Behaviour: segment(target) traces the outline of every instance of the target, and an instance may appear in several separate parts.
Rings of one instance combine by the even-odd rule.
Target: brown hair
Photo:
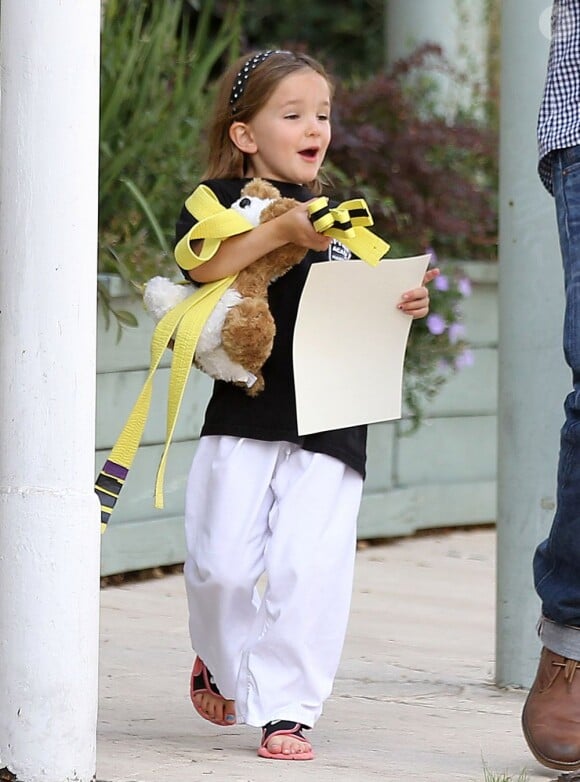
[[[231,99],[234,82],[247,62],[260,52],[249,53],[240,58],[229,67],[222,77],[218,89],[213,110],[207,129],[207,167],[203,175],[203,179],[218,178],[242,178],[245,174],[245,156],[230,139],[229,130],[233,122],[249,122],[265,104],[281,81],[287,76],[305,68],[310,68],[323,77],[328,82],[332,95],[333,87],[331,79],[320,63],[306,54],[283,51],[274,51],[267,56],[251,73],[244,86],[242,93],[232,106]],[[312,182],[306,183],[317,195],[321,190],[321,182],[318,177]]]

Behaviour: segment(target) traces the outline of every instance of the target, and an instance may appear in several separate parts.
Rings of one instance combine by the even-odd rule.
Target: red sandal
[[[311,760],[315,757],[310,742],[303,736],[302,730],[308,727],[300,723],[283,720],[276,720],[267,723],[262,730],[262,741],[256,753],[261,757],[270,759],[291,760]],[[308,748],[301,752],[287,753],[273,753],[268,750],[266,744],[272,736],[291,736],[304,743]]]
[[[213,677],[208,669],[200,658],[196,657],[193,667],[190,680],[190,696],[193,706],[201,717],[217,725],[224,726],[233,726],[235,723],[235,719],[230,721],[213,719],[199,706],[194,697],[204,693],[208,693],[217,697],[225,703],[226,699],[221,694]]]

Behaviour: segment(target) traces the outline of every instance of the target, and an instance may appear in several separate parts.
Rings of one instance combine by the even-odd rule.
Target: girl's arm
[[[250,231],[223,241],[214,256],[209,260],[188,272],[192,280],[198,283],[212,282],[237,273],[265,254],[286,244],[292,243],[308,249],[323,251],[328,248],[331,239],[315,231],[310,221],[307,210],[307,203],[302,203],[282,215],[260,224]],[[194,251],[199,249],[201,241],[192,244]]]

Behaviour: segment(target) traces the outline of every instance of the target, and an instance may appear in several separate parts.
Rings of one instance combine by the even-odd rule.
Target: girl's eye
[[[286,120],[287,119],[296,119],[298,118],[298,114],[294,113],[292,113],[285,115]]]
[[[329,119],[329,115],[327,114],[319,114],[318,117],[318,119],[324,121],[328,121]]]

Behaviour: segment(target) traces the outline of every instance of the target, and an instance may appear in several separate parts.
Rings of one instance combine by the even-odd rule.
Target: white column
[[[546,0],[506,0],[503,4],[502,37],[500,191],[500,300],[498,448],[498,539],[497,682],[502,685],[530,686],[538,660],[539,644],[534,628],[541,609],[533,588],[532,557],[537,543],[547,534],[554,512],[559,429],[563,421],[562,401],[572,382],[562,355],[563,284],[553,199],[548,195],[537,176],[536,121],[545,78],[549,41],[549,11],[551,4]]]
[[[0,27],[0,436],[0,765],[25,782],[89,782],[95,775],[99,573],[99,522],[97,504],[92,487],[94,476],[94,433],[99,44],[100,0],[2,0]]]
[[[428,42],[440,46],[444,55],[450,63],[467,77],[466,82],[460,84],[456,80],[433,72],[432,77],[437,80],[441,91],[441,106],[452,114],[458,106],[474,109],[474,100],[480,101],[482,96],[476,99],[475,84],[485,85],[487,77],[487,51],[488,33],[486,21],[486,0],[386,0],[386,50],[389,63],[408,55],[420,45]]]

